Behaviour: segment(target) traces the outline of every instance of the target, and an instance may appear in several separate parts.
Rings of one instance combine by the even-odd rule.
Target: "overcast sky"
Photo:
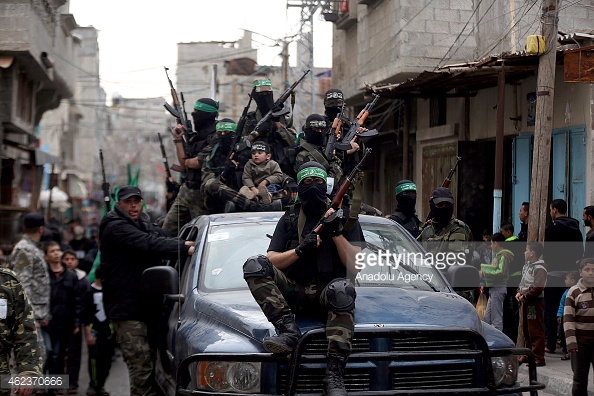
[[[285,0],[170,0],[166,2],[151,2],[136,0],[103,0],[99,2],[84,0],[70,0],[70,10],[79,26],[92,26],[99,30],[100,72],[103,87],[107,93],[109,103],[114,92],[129,98],[169,96],[169,88],[162,66],[171,68],[170,75],[175,84],[175,67],[177,60],[177,43],[207,41],[235,41],[243,37],[243,28],[253,31],[253,46],[259,49],[257,62],[261,65],[281,65],[280,47],[275,45],[275,41],[299,32],[300,16],[298,7],[287,9]],[[316,67],[331,67],[332,23],[318,20],[317,15],[314,19],[314,63]],[[295,45],[290,45],[290,64],[296,65]]]

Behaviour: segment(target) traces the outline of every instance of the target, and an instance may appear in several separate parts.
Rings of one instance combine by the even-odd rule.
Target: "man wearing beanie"
[[[348,279],[348,273],[354,275],[354,255],[362,251],[360,245],[365,240],[358,221],[348,231],[342,229],[343,219],[329,205],[326,195],[327,172],[321,164],[310,160],[300,167],[297,174],[298,192],[298,203],[280,218],[270,242],[267,255],[252,256],[244,263],[244,277],[254,297],[268,319],[278,329],[279,335],[263,338],[263,346],[268,352],[276,354],[290,354],[302,334],[293,315],[315,315],[326,319],[326,332],[328,343],[326,376],[324,380],[324,394],[334,396],[347,396],[343,379],[345,366],[352,347],[351,342],[354,329],[355,288]]]
[[[204,159],[212,149],[217,142],[216,128],[219,102],[209,98],[201,98],[195,102],[194,108],[191,114],[194,122],[194,131],[186,131],[185,126],[178,124],[173,130],[174,140],[177,158],[184,173],[184,183],[180,188],[176,199],[165,217],[163,228],[173,235],[177,235],[180,228],[197,216],[207,213],[203,206],[203,197],[200,189],[202,176],[201,171]]]
[[[41,326],[47,326],[50,318],[50,278],[47,265],[44,258],[44,254],[39,243],[45,229],[45,223],[43,214],[36,212],[24,215],[24,233],[21,240],[17,243],[8,259],[9,267],[15,272],[22,284],[25,292],[32,306],[36,322]]]
[[[420,225],[420,221],[415,213],[416,197],[416,186],[411,180],[402,180],[397,183],[395,191],[396,192],[397,206],[393,214],[389,216],[390,219],[400,224],[416,239],[420,233],[419,227]]]

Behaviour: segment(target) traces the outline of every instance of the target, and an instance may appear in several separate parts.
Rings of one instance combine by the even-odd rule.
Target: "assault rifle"
[[[326,159],[330,160],[334,151],[337,138],[341,133],[341,129],[343,121],[342,119],[343,117],[345,106],[344,100],[343,102],[340,113],[334,120],[330,129],[327,143],[325,148],[324,155]]]
[[[444,180],[441,186],[442,187],[449,188],[451,181],[452,178],[455,172],[459,162],[460,162],[462,158],[457,156],[456,158],[456,162],[453,168],[450,170],[448,175]]]
[[[162,159],[166,172],[168,178],[175,184],[172,177],[166,154],[161,135],[159,134],[161,133],[157,133],[159,141],[161,153],[162,155]]]
[[[255,89],[254,87],[249,95],[249,99],[248,103],[244,108],[241,116],[239,120],[236,125],[237,125],[234,137],[234,141],[231,147],[228,158],[229,157],[230,159],[234,152],[239,151],[246,147],[250,147],[251,145],[249,139],[245,139],[245,147],[239,147],[238,143],[242,135],[243,129],[244,129],[247,117],[251,103],[255,94]]]
[[[299,84],[306,76],[310,71],[308,68],[301,77],[301,78],[295,82],[277,99],[272,107],[262,118],[256,125],[253,132],[259,132],[259,128],[265,123],[273,116],[273,113],[279,109],[282,109],[284,103]],[[250,140],[254,140],[255,136],[252,131],[250,135]]]
[[[178,124],[180,124],[184,126],[186,130],[182,136],[182,142],[185,154],[187,156],[191,155],[188,140],[188,135],[192,134],[193,132],[191,121],[187,119],[187,115],[181,105],[176,91],[168,75],[168,68],[164,67],[165,71],[170,87],[173,103],[173,107],[166,102],[165,101],[164,107],[170,114],[176,118]]]
[[[341,185],[331,202],[331,206],[335,211],[332,215],[327,218],[322,217],[314,229],[315,232],[319,232],[324,223],[333,221],[337,217],[343,217],[343,211],[341,207],[342,200],[349,189],[353,184],[358,173],[362,170],[362,166],[365,161],[369,156],[372,150],[371,148],[366,148],[364,154],[362,158],[357,164]]]
[[[358,115],[355,121],[351,125],[346,135],[341,137],[341,141],[335,144],[335,147],[340,150],[344,150],[345,151],[351,148],[350,142],[356,135],[362,137],[369,137],[377,135],[378,131],[374,129],[370,130],[357,134],[357,130],[362,127],[364,123],[368,117],[370,112],[375,105],[378,99],[379,99],[379,95],[373,94],[374,99],[364,107]]]
[[[110,200],[110,185],[107,181],[106,179],[106,175],[104,165],[104,161],[102,149],[100,149],[99,152],[101,169],[102,173],[102,188],[104,197],[104,201],[106,206],[106,210],[108,213],[111,209]]]

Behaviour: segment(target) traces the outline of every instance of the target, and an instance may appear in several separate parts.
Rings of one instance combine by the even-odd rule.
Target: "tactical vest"
[[[332,259],[331,251],[322,249],[322,244],[326,244],[328,249],[332,249],[333,241],[323,241],[318,248],[316,256],[317,260],[307,260],[307,257],[301,258],[295,263],[287,269],[287,276],[292,279],[300,283],[304,283],[314,280],[325,282],[338,277],[344,277],[346,272],[343,264]],[[289,206],[285,212],[284,218],[287,241],[285,251],[295,249],[303,240],[302,234],[305,223],[305,216],[301,211],[301,204],[295,204]],[[321,258],[320,255],[326,253],[330,253],[330,257]]]
[[[420,234],[419,226],[420,222],[415,215],[411,216],[406,216],[402,211],[396,210],[390,217],[390,219],[400,224],[415,238]]]

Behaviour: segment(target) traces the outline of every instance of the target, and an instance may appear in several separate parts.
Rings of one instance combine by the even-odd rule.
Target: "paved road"
[[[112,363],[111,369],[105,388],[110,394],[110,396],[130,396],[129,387],[128,370],[118,350],[115,355],[118,355]],[[86,396],[86,392],[89,384],[89,378],[87,364],[88,361],[86,343],[83,341],[83,348],[81,362],[82,360],[79,381],[79,387],[78,396]]]

